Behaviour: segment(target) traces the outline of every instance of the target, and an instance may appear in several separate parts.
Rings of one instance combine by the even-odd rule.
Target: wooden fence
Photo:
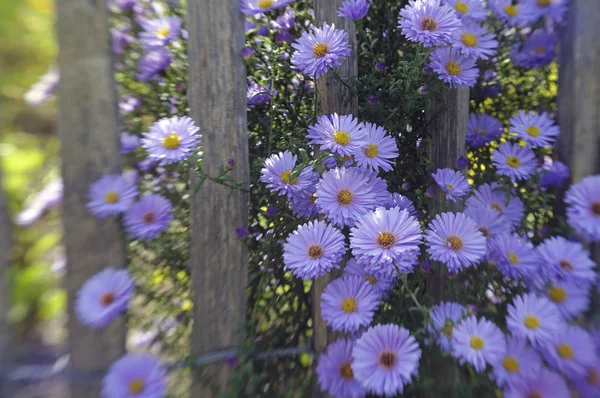
[[[104,173],[120,173],[117,100],[113,76],[105,1],[57,0],[60,79],[59,132],[62,143],[63,173],[65,188],[63,213],[68,269],[65,283],[69,294],[69,339],[72,374],[102,373],[125,352],[125,323],[119,320],[106,329],[95,331],[80,326],[73,315],[73,301],[77,290],[89,277],[108,265],[125,267],[123,234],[116,218],[96,219],[85,210],[88,186]],[[202,129],[204,150],[203,171],[212,175],[232,157],[235,161],[233,176],[236,180],[248,181],[249,172],[246,127],[246,78],[241,54],[244,43],[244,20],[239,10],[239,0],[188,0],[189,101],[193,117]],[[192,272],[195,326],[192,335],[192,353],[199,355],[237,348],[243,337],[240,332],[245,319],[247,256],[234,231],[247,222],[247,195],[238,191],[228,198],[225,188],[216,184],[205,184],[199,192],[192,191],[191,268]],[[572,0],[567,32],[563,35],[559,101],[562,132],[558,152],[561,160],[571,166],[573,181],[600,171],[600,82],[596,68],[600,61],[600,3],[596,0]],[[445,113],[432,126],[433,141],[431,154],[434,167],[453,167],[457,158],[464,154],[469,95],[468,90],[451,90],[443,99]],[[10,223],[6,219],[6,204],[0,195],[0,356],[5,359],[10,351],[10,336],[5,318],[8,302],[6,272],[9,262]],[[317,25],[325,21],[346,29],[354,52],[338,73],[347,77],[357,75],[357,54],[354,23],[337,17],[336,10],[343,0],[314,0]],[[329,75],[318,82],[320,112],[324,114],[336,112],[358,116],[358,100],[343,101],[351,93]],[[192,396],[210,397],[226,390],[228,369],[222,362],[210,366],[208,378],[196,376]],[[333,337],[320,317],[319,295],[329,279],[321,278],[315,282],[313,301],[316,349],[321,352]],[[70,389],[73,397],[100,397],[100,383],[72,383]],[[438,300],[443,298],[443,272],[430,278],[428,289]],[[433,210],[440,210],[440,200],[434,200]]]

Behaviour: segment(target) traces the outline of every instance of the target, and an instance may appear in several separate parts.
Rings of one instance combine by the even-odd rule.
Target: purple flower
[[[319,210],[316,204],[316,197],[314,196],[316,192],[316,182],[309,185],[311,186],[300,192],[293,194],[290,203],[290,207],[294,214],[300,217],[305,217],[312,218],[317,216]]]
[[[526,25],[537,19],[537,12],[531,4],[520,2],[516,4],[513,4],[513,0],[490,0],[490,7],[499,19],[506,21],[509,26],[522,25]]]
[[[493,370],[491,377],[500,387],[505,386],[517,386],[523,383],[527,378],[536,377],[542,371],[542,360],[535,350],[530,347],[525,340],[513,337],[506,337],[506,349],[500,357],[492,364]]]
[[[339,264],[346,250],[343,234],[337,229],[332,226],[328,225],[323,221],[314,221],[300,226],[292,233],[288,236],[284,248],[283,257],[286,268],[291,271],[294,275],[302,279],[307,280],[322,276],[332,269],[339,268]]]
[[[375,311],[379,303],[381,297],[378,291],[369,283],[365,283],[365,279],[355,276],[346,276],[335,280],[329,283],[324,290],[321,296],[321,315],[327,324],[332,330],[350,333],[356,332],[362,327],[368,326],[372,322]]]
[[[350,19],[354,21],[357,21],[364,18],[367,14],[371,5],[365,0],[345,0],[342,4],[342,6],[338,8],[338,16],[341,17]]]
[[[295,69],[299,70],[306,75],[318,78],[327,72],[328,68],[335,68],[341,65],[341,61],[348,57],[351,52],[348,42],[348,37],[346,31],[339,29],[335,29],[335,25],[329,25],[324,22],[322,28],[314,28],[312,33],[306,32],[291,46],[297,50],[293,55],[291,61]]]
[[[276,216],[277,212],[277,207],[272,205],[271,205],[266,208],[266,213],[269,217],[273,217]]]
[[[484,146],[488,143],[494,141],[499,140],[503,132],[503,126],[495,117],[484,114],[470,114],[466,141],[469,146],[475,148],[479,148]]]
[[[389,69],[385,64],[384,62],[377,61],[375,65],[375,67],[376,71],[380,72],[384,72],[388,70],[386,69]]]
[[[272,96],[276,96],[278,94],[277,90],[272,90],[269,84],[266,88],[257,83],[258,82],[250,81],[247,90],[247,105],[251,107],[259,105],[263,105],[269,103]]]
[[[170,66],[172,61],[172,53],[166,48],[160,47],[147,52],[138,60],[138,72],[136,76],[140,81],[145,82],[150,80]]]
[[[412,201],[405,196],[398,193],[389,194],[387,203],[383,206],[387,209],[389,209],[394,207],[398,207],[400,211],[401,210],[407,210],[411,216],[416,216],[417,212]]]
[[[304,168],[297,177],[293,177],[294,170],[296,166],[297,156],[288,151],[277,153],[265,160],[264,167],[261,171],[261,175],[260,179],[272,192],[291,197],[295,194],[299,194],[303,196],[310,194],[304,190],[314,185],[317,179],[317,175],[310,166]]]
[[[281,15],[271,22],[271,27],[277,31],[275,32],[281,33],[285,33],[294,27],[295,19],[295,13],[293,9],[288,9]]]
[[[129,32],[131,28],[128,24],[126,25],[120,25],[116,27],[111,28],[111,39],[112,49],[113,53],[118,55],[123,54],[126,48],[130,45],[135,42],[135,39]]]
[[[554,397],[570,397],[571,395],[568,387],[562,376],[553,372],[543,367],[540,372],[527,374],[522,383],[516,384],[504,390],[504,398],[545,397],[551,398]]]
[[[294,2],[296,0],[241,0],[240,9],[241,12],[247,15],[253,15],[260,14],[276,10],[284,7]]]
[[[184,160],[197,150],[201,140],[201,135],[198,133],[199,129],[191,118],[186,116],[182,117],[174,116],[170,118],[164,118],[159,120],[153,124],[148,133],[143,134],[142,145],[147,152],[150,158],[159,160],[161,165],[166,165],[178,162]]]
[[[449,352],[452,347],[452,341],[454,326],[463,319],[469,312],[467,308],[459,303],[451,302],[443,302],[432,307],[431,316],[432,324],[428,326],[428,331],[435,336],[436,341],[438,345],[443,352]]]
[[[368,100],[371,105],[374,105],[378,103],[378,99],[376,95],[371,95]]]
[[[109,9],[114,12],[117,13],[126,11],[132,9],[135,4],[135,0],[109,0]]]
[[[496,183],[490,184],[483,184],[467,199],[467,208],[472,207],[487,206],[499,212],[514,226],[518,226],[521,222],[524,212],[524,206],[521,200],[515,196],[509,195],[508,198],[506,192],[500,184]]]
[[[506,344],[504,336],[499,328],[493,323],[484,318],[478,320],[475,316],[470,316],[462,321],[454,327],[452,337],[452,354],[462,364],[468,363],[472,364],[477,372],[484,372],[487,364],[492,364],[498,361],[506,349]]]
[[[439,79],[449,84],[450,88],[461,87],[472,87],[476,84],[477,78],[479,74],[479,70],[476,65],[476,59],[462,55],[459,50],[454,50],[450,48],[437,48],[431,55],[431,66],[435,72],[439,74]]]
[[[364,282],[373,286],[377,292],[377,293],[380,298],[385,296],[388,290],[391,289],[393,282],[393,277],[389,275],[383,274],[378,275],[374,273],[365,271],[365,265],[360,263],[353,258],[348,260],[348,261],[344,270],[343,276],[349,276],[360,277]]]
[[[583,283],[590,283],[596,281],[596,275],[594,271],[595,265],[594,261],[590,259],[590,254],[581,243],[570,241],[562,237],[553,237],[547,239],[539,245],[537,249],[539,256],[540,268],[549,279],[562,278]]]
[[[524,0],[531,4],[538,13],[539,17],[547,17],[552,19],[557,22],[561,22],[562,21],[567,10],[567,0]]]
[[[489,260],[495,263],[499,271],[508,279],[516,279],[521,278],[528,279],[534,277],[538,269],[539,258],[533,246],[526,239],[514,234],[502,234],[493,239],[490,243]]]
[[[166,230],[173,218],[172,213],[172,204],[165,198],[156,194],[150,194],[144,196],[125,213],[123,223],[124,221],[125,230],[135,239],[152,240]]]
[[[547,296],[549,300],[555,304],[562,314],[565,319],[569,320],[580,315],[588,309],[590,301],[591,283],[586,283],[558,278],[555,278],[540,291]]]
[[[18,213],[15,217],[15,223],[22,227],[27,227],[32,225],[42,217],[46,211],[61,204],[63,200],[63,183],[62,179],[55,179],[49,183],[38,193],[34,197],[27,207]]]
[[[82,325],[95,329],[105,327],[110,323],[128,308],[130,300],[134,294],[135,281],[126,270],[108,267],[89,278],[78,291],[75,303],[75,314]]]
[[[530,147],[523,147],[517,144],[513,144],[509,142],[506,142],[499,145],[492,153],[492,162],[497,170],[497,174],[508,176],[513,183],[517,180],[522,180],[528,178],[536,172],[536,161],[535,154]]]
[[[373,394],[391,396],[402,393],[405,385],[411,383],[412,377],[418,374],[418,363],[421,356],[421,351],[415,338],[409,334],[408,330],[392,324],[380,324],[368,329],[355,344],[352,355],[353,361],[351,366],[356,379],[367,391]]]
[[[119,110],[121,115],[125,116],[130,114],[141,106],[141,102],[139,98],[128,94],[127,94],[120,98],[119,103]]]
[[[88,192],[88,200],[87,209],[94,215],[99,218],[117,214],[124,212],[131,207],[138,193],[137,187],[129,183],[120,175],[109,174],[103,176],[91,185]]]
[[[556,56],[557,38],[556,34],[549,33],[542,30],[536,30],[522,45],[516,44],[515,45],[510,53],[510,57],[513,63],[517,66],[528,69],[540,68],[549,64]]]
[[[137,149],[140,145],[140,138],[136,135],[130,134],[126,132],[122,132],[120,137],[121,147],[121,153],[126,154],[130,153]]]
[[[500,212],[486,205],[480,205],[478,206],[468,206],[465,210],[465,214],[475,222],[479,231],[487,238],[488,253],[489,252],[492,240],[497,235],[510,233],[511,229],[511,225]]]
[[[574,382],[576,388],[581,398],[594,398],[600,396],[600,360],[597,360],[593,366],[589,366],[586,373],[585,377],[577,378]]]
[[[534,347],[539,348],[551,342],[554,335],[564,324],[560,313],[556,306],[547,299],[531,293],[517,296],[508,307],[507,326],[511,334],[515,337],[527,339]]]
[[[498,43],[493,33],[489,33],[485,27],[477,23],[471,23],[467,22],[459,29],[455,32],[453,45],[460,50],[463,55],[468,57],[475,58],[487,59],[494,56],[498,47]]]
[[[487,11],[484,4],[481,0],[443,0],[443,3],[453,7],[459,17],[464,21],[482,21],[486,19]]]
[[[333,398],[364,398],[366,394],[364,390],[354,377],[352,366],[352,353],[354,346],[353,340],[340,339],[335,342],[330,344],[324,353],[320,355],[316,371],[321,388],[323,392],[327,391]]]
[[[58,69],[52,66],[45,74],[41,76],[39,80],[34,84],[31,87],[24,96],[24,101],[31,106],[38,106],[42,105],[50,99],[55,93],[58,88],[60,77]]]
[[[147,354],[130,354],[122,357],[112,364],[102,382],[102,393],[103,397],[118,398],[160,398],[165,396],[167,388],[166,386],[167,376],[165,370],[156,358]]]
[[[567,210],[568,222],[571,227],[580,235],[590,242],[600,241],[600,175],[586,177],[577,183],[571,186],[567,192],[565,202],[568,206]]]
[[[443,213],[437,215],[435,219],[430,223],[427,232],[426,243],[428,247],[428,252],[433,260],[439,261],[445,264],[450,272],[459,272],[462,268],[472,266],[478,263],[486,254],[486,240],[482,233],[478,230],[475,222],[463,213]]]
[[[457,169],[462,170],[466,169],[469,165],[469,159],[463,156],[460,156],[457,160],[455,165]]]
[[[563,163],[557,160],[553,160],[549,158],[545,158],[545,163],[541,170],[540,182],[542,186],[549,188],[561,188],[566,180],[570,177],[570,171],[568,167]]]
[[[534,146],[543,147],[552,145],[560,134],[560,129],[548,115],[547,113],[537,114],[533,112],[527,112],[520,110],[517,115],[510,118],[511,127],[510,131],[515,133],[523,140]]]
[[[323,115],[319,117],[316,124],[308,128],[307,138],[310,145],[319,145],[321,150],[328,150],[341,156],[350,156],[362,150],[363,147],[367,145],[366,136],[370,131],[362,127],[358,120],[351,115],[343,115],[339,116],[335,113],[331,115]]]
[[[410,41],[423,43],[425,47],[433,47],[446,45],[451,42],[453,34],[461,25],[456,13],[449,5],[440,5],[440,0],[410,0],[408,5],[399,12],[401,17],[398,27],[402,29],[402,34]]]
[[[235,233],[237,238],[240,239],[241,239],[245,238],[248,234],[249,233],[246,227],[242,226],[235,228]]]
[[[380,169],[384,171],[392,171],[393,160],[399,156],[398,149],[395,139],[388,135],[385,129],[374,124],[368,123],[364,123],[361,128],[364,133],[364,137],[365,143],[362,148],[354,152],[354,156],[358,166],[363,167],[367,167],[376,171]]]
[[[550,366],[564,374],[570,379],[574,379],[586,376],[589,367],[593,366],[597,362],[598,358],[595,345],[590,334],[578,326],[566,325],[555,332],[551,342],[544,345],[543,350],[543,355]]]
[[[242,50],[242,55],[244,59],[246,59],[250,57],[254,54],[254,50],[252,48],[248,47],[244,47]]]
[[[431,175],[442,191],[446,192],[446,198],[454,202],[469,193],[471,187],[465,178],[462,173],[448,168],[443,169],[438,169],[436,173]]]

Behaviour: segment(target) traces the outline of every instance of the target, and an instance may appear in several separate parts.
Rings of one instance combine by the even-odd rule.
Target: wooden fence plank
[[[86,210],[88,187],[102,175],[121,172],[117,101],[113,74],[106,2],[93,0],[57,0],[58,39],[60,48],[58,59],[61,76],[59,91],[59,134],[62,145],[62,173],[64,181],[63,216],[67,262],[66,288],[68,293],[69,320],[68,324],[71,365],[74,372],[104,371],[125,352],[125,326],[122,318],[113,322],[107,329],[93,330],[81,326],[74,314],[74,301],[78,290],[89,277],[109,265],[123,267],[126,261],[122,232],[117,216],[98,220]],[[100,398],[101,383],[97,382],[72,382],[70,388],[72,398]]]
[[[209,175],[216,176],[231,157],[236,165],[231,175],[235,180],[247,182],[249,178],[246,109],[246,80],[242,52],[244,45],[244,19],[239,10],[239,0],[188,0],[188,30],[189,79],[188,94],[192,116],[200,128],[203,135],[203,151],[202,170]],[[238,347],[243,339],[242,327],[245,321],[247,274],[247,254],[243,245],[236,236],[235,228],[247,225],[248,195],[236,190],[229,198],[227,187],[206,181],[192,197],[191,267],[194,301],[194,329],[192,335],[192,354],[199,355],[212,351]],[[229,373],[227,365],[222,362],[209,366],[210,379],[195,376],[192,393],[193,397],[208,397],[225,392]],[[191,184],[194,190],[196,176],[192,173]]]

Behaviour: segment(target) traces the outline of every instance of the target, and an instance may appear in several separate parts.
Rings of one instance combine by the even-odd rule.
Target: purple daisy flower
[[[60,77],[58,69],[52,66],[45,74],[41,76],[39,80],[34,84],[31,87],[25,94],[23,98],[26,103],[31,106],[38,106],[42,105],[50,99],[55,93],[58,88]]]
[[[354,167],[350,168],[341,167],[324,172],[321,179],[317,184],[316,199],[316,204],[322,214],[335,224],[340,226],[353,225],[358,218],[377,207],[379,198],[383,197],[387,187],[384,181],[377,177],[375,173],[368,170]]]
[[[411,216],[416,216],[417,212],[414,205],[412,201],[405,196],[398,193],[392,193],[394,194],[389,194],[388,199],[384,206],[387,210],[394,207],[398,207],[401,210],[407,210]]]
[[[81,324],[90,328],[96,329],[105,327],[127,309],[134,292],[135,282],[127,270],[108,267],[89,278],[78,291],[74,310],[77,317]]]
[[[454,32],[462,25],[454,9],[447,5],[441,5],[439,0],[410,0],[408,5],[400,11],[400,18],[398,27],[402,29],[402,33],[409,41],[416,42],[421,42],[426,47],[433,47],[446,45],[450,43]]]
[[[561,372],[571,379],[576,379],[587,375],[588,368],[594,365],[598,359],[596,352],[596,347],[590,334],[578,326],[566,325],[556,331],[551,342],[544,345],[542,353],[545,359],[551,367]]]
[[[396,207],[388,210],[381,207],[360,218],[350,232],[350,246],[357,261],[365,264],[368,271],[374,271],[382,268],[393,269],[393,263],[399,266],[398,262],[406,255],[412,252],[419,251],[422,235],[421,228],[417,220],[406,211]]]
[[[508,142],[506,142],[499,145],[492,153],[492,163],[496,168],[498,174],[508,176],[513,183],[517,180],[522,180],[528,178],[535,173],[537,162],[533,150],[529,147],[524,147]]]
[[[534,112],[527,112],[520,110],[517,115],[510,118],[511,127],[510,131],[515,133],[523,140],[534,146],[543,147],[552,145],[560,134],[560,129],[550,117],[545,113],[538,114]]]
[[[278,154],[274,154],[265,160],[264,167],[261,171],[261,175],[260,179],[263,183],[267,184],[267,188],[280,195],[286,195],[293,198],[293,194],[302,192],[308,189],[316,183],[318,176],[310,166],[303,169],[297,177],[292,177],[296,166],[297,156],[292,154],[289,150]]]
[[[580,377],[573,381],[577,390],[580,398],[595,398],[600,396],[600,360],[596,360],[594,365],[588,367],[585,377]]]
[[[590,242],[600,241],[600,175],[586,177],[570,187],[566,194],[565,201],[568,206],[567,211],[568,223],[576,232]]]
[[[457,30],[454,37],[453,45],[460,50],[463,55],[468,57],[475,58],[487,59],[495,55],[498,46],[498,42],[495,38],[495,34],[487,32],[487,29],[483,26],[477,23],[470,22],[465,22],[462,27]]]
[[[351,258],[347,263],[342,276],[349,276],[360,277],[365,282],[374,287],[380,297],[385,297],[386,294],[392,287],[394,279],[392,276],[383,274],[378,275],[374,273],[365,271],[365,265],[360,263],[353,258]]]
[[[450,88],[463,87],[472,87],[476,84],[479,74],[479,70],[476,65],[476,59],[462,55],[459,50],[454,50],[451,48],[448,47],[444,48],[439,48],[433,51],[431,55],[431,61],[430,65],[434,71],[439,75],[439,79],[449,84]]]
[[[266,88],[254,81],[250,81],[247,90],[247,105],[251,107],[260,105],[264,105],[270,102],[272,97],[276,96],[278,94],[277,90],[272,90],[269,83]]]
[[[312,33],[304,32],[300,38],[291,46],[297,50],[293,55],[291,61],[295,69],[299,70],[306,75],[318,78],[327,72],[328,68],[336,68],[341,65],[341,61],[348,57],[351,52],[348,42],[348,37],[346,32],[342,29],[335,29],[335,25],[328,25],[325,21],[320,29],[315,27]]]
[[[144,31],[140,33],[140,41],[145,47],[145,48],[150,50],[163,47],[168,45],[181,34],[182,18],[172,16],[156,19],[147,19],[141,22],[141,27]]]
[[[260,14],[276,10],[284,7],[294,2],[296,0],[241,0],[240,9],[241,12],[247,15],[254,16],[252,15]]]
[[[499,212],[514,226],[518,226],[520,224],[524,214],[524,206],[522,201],[518,198],[512,195],[507,198],[504,188],[499,183],[493,183],[491,184],[483,184],[467,199],[467,208],[479,207],[483,205],[491,208]]]
[[[404,385],[411,383],[412,377],[418,374],[418,363],[421,356],[421,351],[415,338],[411,336],[408,330],[392,324],[380,324],[368,329],[355,344],[352,354],[353,358],[352,369],[357,380],[369,393],[390,396],[403,392]]]
[[[549,64],[556,56],[556,49],[558,41],[556,34],[551,33],[541,30],[536,30],[522,45],[517,42],[510,53],[510,57],[513,63],[517,66],[528,69],[540,68]]]
[[[126,133],[128,132],[123,132],[120,137],[121,147],[121,153],[126,154],[130,153],[134,151],[139,147],[141,142],[139,137],[137,135]]]
[[[387,134],[387,131],[383,128],[370,123],[364,123],[362,126],[365,144],[358,150],[353,153],[358,166],[370,168],[377,172],[379,168],[384,171],[391,171],[393,168],[393,160],[399,156],[396,140]]]
[[[343,234],[337,229],[327,224],[323,221],[313,221],[298,227],[298,229],[289,235],[284,246],[283,256],[286,269],[290,270],[294,275],[304,280],[312,279],[324,275],[332,269],[339,268],[339,264],[346,250]]]
[[[173,117],[160,119],[152,125],[148,133],[143,133],[142,146],[148,152],[149,158],[159,160],[161,165],[166,165],[178,162],[184,160],[196,151],[201,141],[201,134],[198,134],[199,129],[194,123],[192,118],[186,116],[182,117],[174,116]]]
[[[507,385],[512,386],[521,384],[525,379],[537,376],[542,370],[542,361],[540,357],[533,348],[530,347],[524,339],[512,337],[506,337],[506,349],[494,364],[492,362],[493,370],[491,376],[500,387]]]
[[[470,316],[459,323],[454,327],[452,341],[452,354],[462,364],[468,363],[472,364],[477,372],[484,372],[487,364],[492,364],[498,361],[506,350],[506,345],[505,338],[500,329],[493,323],[484,318],[478,320],[475,316]]]
[[[138,61],[138,72],[136,76],[140,81],[145,82],[151,80],[158,74],[163,71],[171,65],[173,59],[172,54],[166,47],[160,47],[145,53]]]
[[[112,174],[101,176],[97,181],[90,185],[88,196],[88,202],[86,206],[89,211],[94,215],[99,218],[117,214],[127,211],[132,205],[138,193],[137,187],[125,180],[124,176]]]
[[[63,200],[64,186],[62,178],[58,178],[47,184],[41,191],[36,194],[31,202],[28,203],[27,207],[18,213],[15,217],[15,224],[24,227],[29,227],[39,220],[47,211],[60,205]]]
[[[131,28],[130,24],[120,24],[110,29],[111,37],[111,45],[113,53],[119,55],[123,54],[128,46],[135,42],[135,38],[130,34]]]
[[[562,188],[565,182],[570,176],[570,171],[568,167],[563,163],[557,160],[553,160],[549,157],[545,157],[544,165],[541,169],[540,182],[542,186],[549,188]]]
[[[513,5],[513,0],[490,0],[489,5],[498,18],[506,22],[509,26],[522,25],[526,25],[536,20],[537,18],[537,11],[530,4],[521,2]]]
[[[580,315],[588,309],[590,302],[591,284],[556,278],[540,291],[547,296],[549,300],[555,304],[562,314],[565,319],[569,320]]]
[[[342,4],[342,6],[338,8],[338,16],[356,21],[362,19],[366,16],[368,12],[370,7],[370,3],[365,0],[345,0]]]
[[[121,97],[119,101],[119,111],[121,115],[126,116],[130,114],[141,106],[141,100],[137,97],[127,94]]]
[[[354,346],[354,341],[343,339],[336,340],[336,342],[329,344],[325,352],[319,356],[319,360],[316,371],[322,392],[328,392],[333,398],[364,398],[366,394],[363,388],[354,377],[352,366],[352,353]]]
[[[510,279],[516,279],[523,278],[527,280],[535,276],[538,271],[539,258],[532,244],[525,239],[515,234],[502,234],[493,239],[490,243],[489,260],[494,263],[505,278]]]
[[[468,145],[473,148],[480,148],[493,141],[499,140],[503,132],[503,125],[495,117],[485,114],[470,114],[466,140]]]
[[[426,238],[427,250],[433,260],[442,262],[447,266],[449,271],[454,273],[459,271],[465,267],[469,267],[478,263],[486,255],[486,239],[482,233],[477,229],[475,222],[463,213],[443,213],[437,215],[435,219],[430,223]]]
[[[527,339],[536,348],[542,347],[551,341],[556,331],[563,327],[564,323],[561,315],[557,307],[544,297],[539,297],[532,293],[517,296],[508,307],[507,326],[513,336]]]
[[[549,278],[557,277],[571,280],[582,283],[594,283],[596,279],[596,275],[594,269],[596,264],[590,258],[590,254],[581,243],[570,241],[562,237],[553,237],[547,239],[538,246],[537,250],[540,257],[540,268],[544,274]]]
[[[300,192],[294,193],[291,198],[290,203],[290,207],[293,212],[296,216],[301,217],[313,218],[318,215],[319,209],[316,204],[316,199],[315,195],[316,191],[316,182],[308,188]]]
[[[323,115],[318,118],[316,125],[309,126],[307,137],[310,145],[319,145],[321,150],[328,150],[340,156],[351,156],[360,151],[366,145],[365,136],[366,131],[362,129],[357,119],[350,115],[343,115],[339,116],[335,113],[332,115]]]
[[[562,21],[567,10],[567,0],[524,0],[532,5],[537,12],[540,17],[548,17],[552,19],[557,22],[561,22]]]
[[[562,376],[551,371],[546,368],[544,368],[537,374],[528,374],[522,383],[516,384],[504,390],[504,398],[538,398],[536,397],[545,398],[562,398],[566,398],[571,396],[568,386]]]
[[[324,290],[321,296],[321,315],[327,324],[332,330],[350,333],[356,332],[362,327],[367,326],[372,322],[374,314],[380,300],[380,296],[375,288],[370,284],[365,282],[363,278],[352,276],[347,276],[335,280],[329,283]]]
[[[166,372],[159,360],[152,356],[147,354],[130,354],[122,357],[112,364],[102,382],[102,396],[108,398],[160,398],[165,396],[167,388],[166,385],[167,377]]]
[[[433,306],[431,313],[432,325],[428,325],[429,332],[435,335],[437,344],[443,352],[450,352],[452,348],[452,343],[453,333],[455,325],[461,321],[469,312],[467,308],[459,303],[451,302],[444,302]]]
[[[487,238],[488,253],[491,246],[491,241],[498,235],[511,233],[511,225],[501,213],[489,206],[483,205],[471,206],[465,209],[465,214],[475,222],[479,231]]]
[[[166,230],[173,218],[172,211],[172,205],[165,197],[155,194],[150,194],[144,196],[127,211],[124,216],[124,222],[125,230],[135,239],[152,240]]]
[[[454,8],[459,18],[465,21],[482,21],[486,19],[487,11],[484,4],[481,0],[443,0],[443,3]]]
[[[462,173],[448,168],[443,169],[438,169],[436,173],[431,175],[442,191],[446,192],[446,199],[456,202],[460,198],[469,193],[471,187]]]

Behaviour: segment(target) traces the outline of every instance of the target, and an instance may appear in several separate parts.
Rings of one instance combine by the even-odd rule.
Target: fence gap
[[[124,240],[118,217],[97,219],[86,210],[88,186],[105,173],[121,173],[117,99],[113,74],[106,1],[57,0],[57,25],[60,50],[58,60],[61,76],[59,91],[59,135],[62,145],[62,172],[64,183],[63,220],[67,262],[67,271],[65,283],[68,294],[68,324],[71,367],[74,375],[103,372],[125,352],[125,323],[123,319],[118,319],[105,329],[93,330],[80,325],[73,310],[77,291],[89,277],[108,266],[122,267],[126,265]],[[100,398],[101,382],[99,378],[93,381],[70,381],[71,398]]]
[[[246,79],[242,51],[245,41],[243,16],[239,10],[239,0],[188,0],[188,41],[189,73],[188,96],[192,116],[203,133],[202,171],[211,176],[218,176],[229,160],[233,158],[235,165],[230,174],[234,180],[248,182],[249,178],[246,109]],[[191,268],[194,309],[194,326],[192,334],[192,354],[197,355],[239,347],[243,340],[243,329],[245,314],[248,258],[243,243],[236,237],[235,228],[247,226],[248,194],[236,190],[232,192],[226,187],[211,181],[205,181],[198,191],[194,192],[198,175],[191,173],[192,194]],[[192,390],[192,397],[211,397],[225,392],[229,373],[229,366],[222,361],[201,370],[195,375]]]

